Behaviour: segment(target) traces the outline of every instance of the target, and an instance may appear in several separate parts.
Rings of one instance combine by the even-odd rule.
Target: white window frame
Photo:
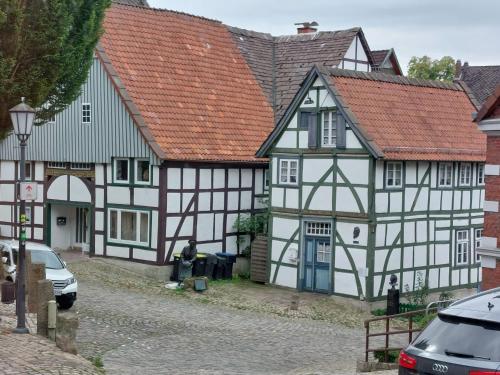
[[[150,185],[151,181],[152,166],[151,165],[150,160],[146,158],[141,158],[143,159],[135,159],[134,162],[134,175],[135,183],[141,185]],[[138,172],[139,162],[143,162],[141,161],[147,161],[148,163],[149,170],[148,175],[148,180],[146,181],[142,181],[138,179]]]
[[[475,250],[475,260],[478,264],[481,260],[479,254],[477,253],[477,249],[480,247],[481,243],[481,241],[480,241],[483,236],[483,232],[484,228],[475,228],[474,231],[474,235],[475,247],[474,252]]]
[[[309,236],[326,237],[331,237],[332,230],[332,226],[331,222],[323,221],[306,221],[305,224],[305,235]]]
[[[330,241],[328,244],[324,243],[322,243],[323,247],[317,247],[316,250],[316,262],[327,263],[331,263],[332,249]],[[317,240],[321,242],[321,239]]]
[[[453,186],[453,163],[448,163],[444,162],[446,163],[439,163],[438,168],[438,187],[447,188],[449,188]],[[443,178],[444,182],[445,183],[441,183],[443,172],[444,174]],[[450,173],[449,178],[448,176],[448,172]]]
[[[404,176],[403,175],[404,171],[403,168],[403,164],[402,162],[398,162],[388,161],[387,163],[386,161],[385,176],[385,184],[386,188],[391,189],[399,189],[403,187],[403,180]],[[390,173],[396,173],[396,169],[395,168],[392,172],[390,169],[391,166],[399,166],[400,168],[400,177],[399,179],[400,183],[398,184],[395,183],[396,179],[394,176],[392,177],[393,183],[389,185],[389,177]]]
[[[151,216],[149,211],[133,210],[128,209],[112,208],[108,208],[108,242],[113,243],[125,244],[141,246],[145,246],[149,247],[150,236],[151,222]],[[134,213],[136,214],[136,241],[125,240],[121,239],[121,217],[123,212]],[[141,221],[140,223],[141,214],[146,214],[148,223],[147,232],[147,241],[140,241],[140,235]],[[111,212],[117,212],[117,217],[116,228],[117,238],[111,238]]]
[[[119,184],[129,184],[130,180],[130,160],[127,158],[115,158],[113,161],[114,165],[113,166],[113,182]],[[117,177],[117,170],[118,172],[117,163],[119,161],[127,161],[127,180],[118,180]]]
[[[470,163],[460,163],[459,170],[458,181],[459,179],[459,186],[469,186],[471,185],[472,173],[472,164]],[[462,175],[463,171],[467,171],[468,169],[468,174],[466,174]]]
[[[284,185],[298,185],[298,177],[299,159],[279,159],[278,174],[278,183]],[[295,183],[290,180],[292,176],[295,176]],[[291,168],[292,163],[295,163],[295,168]],[[295,175],[292,175],[292,170],[295,169]],[[283,175],[283,170],[286,170],[286,174]],[[286,167],[283,167],[283,163],[286,163]],[[284,175],[285,181],[281,180]]]
[[[70,163],[70,169],[73,170],[91,170],[92,168],[92,164],[90,163]]]
[[[485,165],[484,163],[481,163],[477,164],[477,183],[480,187],[481,186],[485,185]],[[481,170],[481,174],[480,172]]]
[[[67,167],[65,162],[49,162],[48,161],[47,168],[54,169],[66,169]]]
[[[47,123],[50,124],[55,124],[56,122],[56,115],[54,114],[53,116],[48,119]]]
[[[468,265],[469,263],[470,242],[469,241],[469,232],[468,228],[463,230],[456,230],[456,234],[455,236],[456,240],[455,247],[455,263],[457,266]]]
[[[92,107],[91,103],[82,103],[82,113],[81,111],[82,119],[82,123],[85,124],[91,124],[92,122]],[[88,121],[85,120],[88,118]],[[88,106],[88,108],[85,107]],[[88,114],[85,113],[88,112]]]
[[[336,141],[337,121],[336,117],[337,111],[321,111],[321,143],[323,147],[336,147]],[[335,127],[332,126],[333,123],[335,119]],[[326,142],[325,140],[326,137]]]

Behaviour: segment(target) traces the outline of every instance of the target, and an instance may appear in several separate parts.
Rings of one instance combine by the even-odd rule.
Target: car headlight
[[[70,278],[66,280],[67,285],[70,285],[76,282],[76,279],[73,277]]]

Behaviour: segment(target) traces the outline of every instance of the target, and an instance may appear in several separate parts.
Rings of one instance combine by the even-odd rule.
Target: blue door
[[[305,237],[305,250],[304,273],[304,283],[303,288],[310,291],[328,293],[331,289],[330,264],[331,266],[331,247],[330,238],[326,237]]]

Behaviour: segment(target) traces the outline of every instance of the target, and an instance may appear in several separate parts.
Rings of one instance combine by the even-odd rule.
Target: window
[[[148,245],[149,241],[149,213],[147,212],[127,210],[110,209],[109,214],[109,239],[118,242],[143,245]]]
[[[48,162],[48,168],[57,169],[66,169],[66,163],[64,162]]]
[[[150,182],[150,165],[149,160],[136,160],[135,177],[137,183],[142,184],[146,184]]]
[[[280,177],[279,179],[280,183],[285,184],[297,184],[297,177],[298,161],[296,160],[280,160]]]
[[[451,163],[441,163],[439,164],[438,185],[440,187],[451,187],[453,183],[452,184],[453,168],[453,164]]]
[[[25,177],[26,181],[31,181],[32,179],[32,163],[30,162],[26,162],[25,167]],[[19,179],[21,175],[21,166],[19,162],[18,167]]]
[[[91,104],[89,103],[83,103],[82,106],[82,123],[87,124],[91,123]]]
[[[464,164],[460,164],[459,183],[460,186],[469,186],[471,182],[471,164],[469,163],[462,163]]]
[[[386,187],[391,188],[395,188],[402,187],[402,163],[400,162],[388,162],[386,165]]]
[[[322,145],[324,146],[331,147],[336,145],[336,129],[337,125],[336,116],[336,112],[332,111],[322,112]]]
[[[317,242],[316,253],[316,261],[319,262],[330,263],[331,259],[331,247],[329,241],[328,242],[324,241],[319,241]]]
[[[91,166],[93,166],[89,163],[71,163],[70,166],[71,169],[74,170],[91,170]]]
[[[307,222],[306,225],[306,233],[307,235],[318,236],[328,236],[328,238],[331,234],[331,223],[325,222]]]
[[[265,169],[267,170],[264,170],[264,191],[268,191],[269,189],[269,169]]]
[[[127,159],[115,159],[114,172],[114,176],[115,182],[122,183],[128,183],[129,181],[129,160]]]
[[[468,264],[469,241],[468,230],[460,230],[456,232],[456,265],[461,265]]]
[[[478,164],[477,167],[477,184],[480,185],[484,185],[485,183],[485,173],[484,169],[485,165],[483,164]]]
[[[475,229],[475,258],[476,262],[480,262],[480,256],[481,255],[477,254],[477,249],[480,248],[481,243],[481,239],[483,235],[483,228],[478,228],[480,229]]]
[[[50,124],[55,124],[56,120],[56,118],[55,114],[53,115],[49,118],[47,122]]]

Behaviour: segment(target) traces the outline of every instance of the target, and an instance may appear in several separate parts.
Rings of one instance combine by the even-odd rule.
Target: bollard
[[[52,281],[48,280],[39,280],[37,284],[38,288],[37,293],[38,298],[37,313],[37,334],[44,337],[48,337],[48,302],[55,299],[54,297]]]
[[[299,295],[297,294],[293,294],[291,298],[290,310],[298,310],[299,302]]]
[[[41,263],[32,263],[28,269],[27,267],[28,273],[28,282],[27,286],[28,294],[28,313],[37,313],[38,297],[38,291],[37,284],[39,280],[45,280],[46,276],[45,271],[45,264]]]
[[[48,325],[47,323],[48,331],[48,338],[53,341],[57,340],[56,339],[56,335],[57,315],[57,305],[55,300],[52,300],[48,302]]]

